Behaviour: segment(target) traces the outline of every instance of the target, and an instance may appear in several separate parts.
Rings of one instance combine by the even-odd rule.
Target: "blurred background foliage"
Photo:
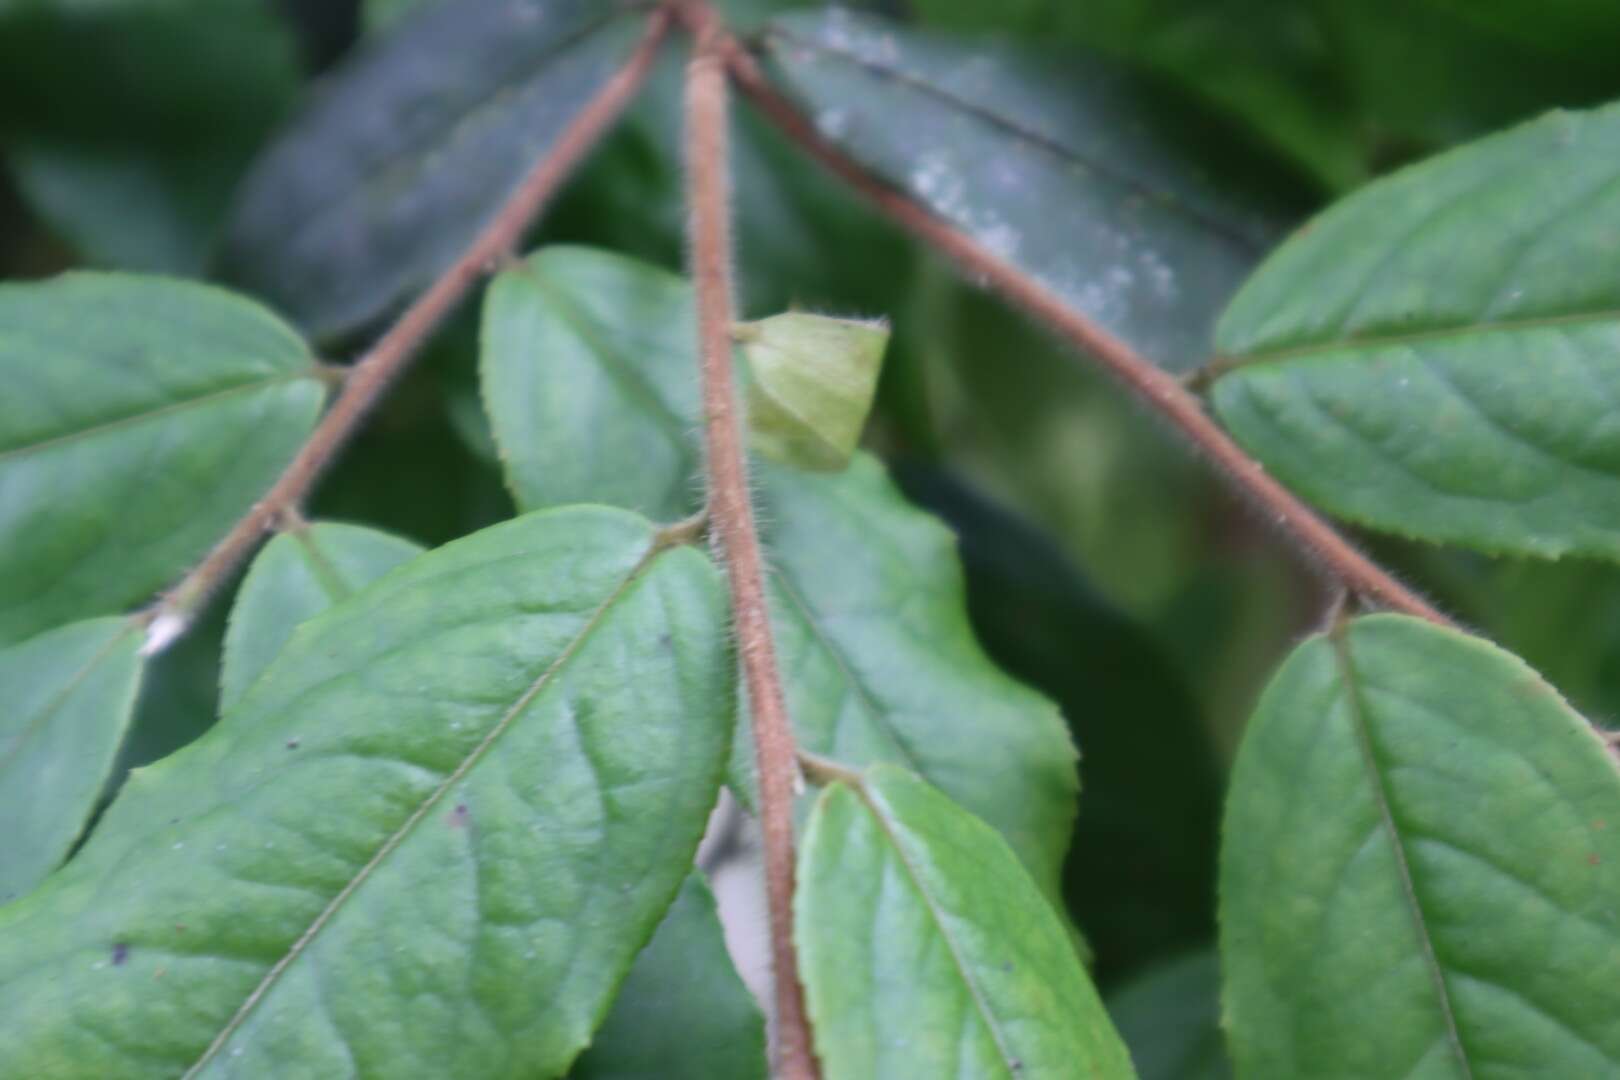
[[[1000,663],[1061,702],[1084,753],[1082,806],[1069,883],[1075,914],[1094,948],[1104,989],[1136,976],[1129,1008],[1139,1011],[1149,968],[1210,939],[1221,779],[1255,692],[1291,640],[1319,619],[1327,597],[1298,559],[1161,426],[1043,332],[909,242],[738,108],[735,169],[741,304],[750,317],[792,307],[893,318],[894,337],[869,443],[887,458],[914,499],[944,517],[960,534],[975,625]],[[1577,107],[1620,96],[1620,5],[1603,0],[872,0],[862,6],[945,31],[1099,50],[1150,72],[1246,132],[1248,139],[1196,139],[1216,174],[1260,175],[1290,221],[1400,164],[1552,107]],[[421,0],[0,0],[0,273],[17,279],[84,264],[207,277],[217,229],[248,162],[326,70]],[[439,543],[510,514],[475,395],[475,312],[470,304],[441,334],[322,487],[312,512]],[[1469,623],[1524,656],[1599,721],[1620,715],[1620,568],[1584,561],[1529,564],[1363,536],[1376,554]],[[682,255],[676,54],[670,54],[620,130],[591,158],[532,239],[593,243],[677,267]],[[194,736],[212,717],[219,616],[163,659],[148,684],[129,761],[149,760]],[[741,29],[803,2],[727,0],[720,5]],[[334,361],[354,356],[370,331],[320,345]],[[1211,986],[1205,960],[1180,965]],[[1207,135],[1189,111],[1187,137]]]

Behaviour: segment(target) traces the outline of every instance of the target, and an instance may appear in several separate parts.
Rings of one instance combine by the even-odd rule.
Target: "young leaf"
[[[859,789],[835,782],[819,797],[805,834],[800,861],[795,934],[819,1056],[829,1075],[845,1080],[893,1077],[1133,1077],[1130,1059],[1067,939],[1065,929],[1000,837],[927,784],[897,767],[876,765],[861,779]]]
[[[1141,1080],[1228,1080],[1232,1075],[1220,1025],[1218,960],[1213,948],[1193,952],[1154,966],[1108,997],[1106,1004],[1114,1023],[1130,1051]]]
[[[749,433],[753,449],[769,458],[805,469],[835,471],[846,467],[859,442],[875,393],[889,330],[885,322],[836,318],[808,313],[789,312],[736,327],[736,336],[750,376],[747,389]]]
[[[322,92],[251,170],[226,231],[221,266],[226,277],[273,300],[317,338],[332,337],[372,319],[450,264],[527,171],[625,58],[646,7],[631,0],[465,0],[413,13],[329,78]]]
[[[1620,278],[1612,272],[1620,233],[1620,105],[1585,113],[1556,113],[1404,170],[1369,186],[1329,210],[1276,253],[1243,289],[1219,324],[1218,346],[1228,370],[1213,385],[1214,408],[1235,437],[1290,486],[1336,515],[1403,535],[1541,557],[1575,553],[1620,556],[1620,440],[1611,402],[1620,395]]]
[[[371,528],[333,523],[317,523],[285,532],[271,541],[255,559],[238,590],[224,644],[220,680],[220,709],[228,712],[279,653],[297,626],[424,551],[418,544]]]
[[[573,1080],[766,1080],[764,1017],[732,966],[712,893],[700,873],[692,872],[653,937],[636,960],[594,1042],[569,1073]]]
[[[0,285],[0,370],[7,382],[0,412],[0,644],[20,640],[47,628],[142,601],[183,572],[268,488],[312,426],[324,395],[311,356],[296,334],[261,307],[217,289],[173,280],[109,274],[73,273],[42,282]]]
[[[1262,253],[1271,230],[1236,195],[1216,189],[1185,155],[1183,141],[1164,138],[1165,96],[1143,80],[1098,57],[1049,54],[913,31],[882,19],[837,11],[785,16],[772,23],[764,39],[776,73],[811,112],[823,136],[1055,291],[1076,308],[1168,368],[1183,369],[1203,359],[1209,327],[1236,284]]]
[[[342,1075],[417,1077],[560,1074],[587,1042],[621,978],[685,878],[723,771],[731,727],[731,669],[719,576],[695,549],[667,547],[645,521],[611,508],[577,508],[520,517],[429,553],[306,623],[238,706],[198,742],[132,777],[78,857],[37,891],[0,911],[0,1074],[9,1076]]]
[[[0,847],[0,905],[28,891],[61,863],[87,823],[109,775],[133,711],[142,668],[138,652],[140,633],[127,618],[107,617],[62,626],[0,652],[0,685],[6,693],[6,707],[0,714],[0,819],[6,835]]]
[[[1520,661],[1485,642],[1410,618],[1385,614],[1356,620],[1306,642],[1287,660],[1261,699],[1235,765],[1225,823],[1220,899],[1226,1018],[1238,1071],[1246,1076],[1484,1076],[1526,1072],[1552,1076],[1612,1076],[1620,1067],[1615,989],[1620,979],[1620,773],[1595,731]]]
[[[1048,894],[1055,896],[1076,806],[1075,754],[1061,719],[1049,703],[999,672],[978,647],[965,617],[961,577],[948,530],[904,502],[876,461],[859,455],[844,473],[818,475],[760,462],[755,473],[763,537],[768,553],[772,618],[795,728],[804,747],[856,766],[885,761],[912,767],[974,813],[1001,830]],[[690,287],[677,276],[616,255],[559,246],[539,251],[494,281],[485,304],[481,363],[486,403],[514,495],[522,509],[579,501],[610,502],[673,521],[699,509],[697,368]],[[735,785],[747,796],[753,782],[746,727],[735,754]]]

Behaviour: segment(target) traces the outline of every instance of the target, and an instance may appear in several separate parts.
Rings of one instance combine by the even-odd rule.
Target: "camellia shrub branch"
[[[1015,1077],[1620,1076],[1620,778],[1608,739],[1519,657],[1463,627],[1328,523],[1529,560],[1620,554],[1619,105],[1548,113],[1358,184],[1284,239],[1276,207],[1172,138],[1160,85],[1116,60],[942,34],[872,14],[817,7],[735,28],[706,0],[443,0],[367,6],[368,36],[255,152],[201,264],[170,274],[84,269],[0,287],[0,689],[0,1076],[31,1077],[371,1076]],[[957,539],[857,444],[915,310],[749,310],[749,256],[788,219],[753,198],[770,145],[810,164],[1119,383],[1201,455],[1327,583],[1317,622],[1260,691],[1232,765],[1218,844],[1218,948],[1118,995],[1099,993],[1107,952],[1074,896],[1133,873],[1070,841],[1089,821],[1070,724],[976,638],[973,531]],[[419,353],[469,355],[453,422],[510,495],[497,519],[430,547],[311,511],[315,489]],[[548,204],[595,192],[630,234],[659,222],[636,178],[645,159],[678,162],[685,275],[622,251],[526,240]],[[131,770],[140,714],[173,704],[159,666],[190,648],[212,650],[206,732]],[[721,892],[715,838],[756,819],[761,852],[742,878],[765,905],[751,968],[747,920]],[[25,194],[77,222],[87,210],[27,146],[13,154]],[[70,13],[41,10],[26,30],[94,46]],[[1039,584],[1016,610],[1027,640],[1057,590]],[[223,5],[220,41],[263,27]],[[1126,706],[1102,718],[1114,733],[1152,720]],[[1024,647],[1077,663],[1063,637]],[[1154,769],[1180,748],[1149,729]]]

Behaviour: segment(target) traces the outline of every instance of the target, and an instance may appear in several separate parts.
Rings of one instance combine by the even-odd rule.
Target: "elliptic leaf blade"
[[[1383,1076],[1608,1075],[1620,1068],[1620,833],[1620,775],[1599,736],[1520,660],[1482,641],[1405,616],[1381,615],[1353,620],[1298,647],[1263,694],[1235,765],[1225,822],[1220,896],[1226,1021],[1236,1066],[1242,1076]]]
[[[1132,1078],[1130,1059],[1071,946],[1062,924],[999,835],[915,776],[892,766],[874,766],[856,788],[836,782],[819,797],[803,841],[795,917],[795,935],[819,1056],[829,1075],[845,1079],[909,1076]]]
[[[8,1075],[388,1075],[560,1075],[607,1011],[614,990],[684,880],[723,772],[733,708],[722,591],[713,568],[695,549],[667,547],[647,523],[620,510],[585,508],[528,515],[430,552],[304,624],[238,706],[196,743],[132,777],[80,855],[33,894],[0,911],[0,1073]]]
[[[0,643],[16,641],[47,628],[145,601],[203,554],[269,487],[312,426],[324,395],[312,357],[296,333],[258,305],[215,288],[170,279],[72,272],[43,282],[0,285],[0,366],[8,385],[0,400]]]
[[[1415,165],[1368,186],[1332,207],[1270,257],[1236,297],[1217,330],[1221,373],[1212,387],[1214,408],[1235,437],[1284,482],[1334,514],[1383,530],[1494,551],[1553,557],[1573,553],[1620,556],[1620,430],[1612,403],[1620,399],[1620,282],[1613,270],[1620,220],[1620,105],[1582,113],[1558,112]]]

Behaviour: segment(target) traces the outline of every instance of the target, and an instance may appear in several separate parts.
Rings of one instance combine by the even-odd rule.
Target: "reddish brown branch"
[[[156,653],[183,633],[200,608],[287,512],[296,510],[355,430],[405,368],[417,350],[472,287],[508,256],[544,205],[627,106],[648,75],[671,18],[662,9],[651,14],[644,36],[627,61],[577,114],[553,145],[459,258],[414,301],[350,371],[337,398],[273,486],[188,575],[162,598],[153,613],[145,649]]]
[[[734,625],[750,706],[758,773],[778,1036],[778,1074],[791,1080],[813,1080],[817,1073],[793,941],[794,849],[793,802],[799,779],[796,750],[775,655],[765,592],[763,564],[749,492],[732,366],[731,252],[727,128],[727,83],[717,24],[699,12],[694,27],[699,37],[686,77],[685,115],[691,269],[696,291],[708,475],[708,514],[729,579]]]
[[[866,169],[821,137],[803,113],[769,83],[752,57],[733,40],[725,42],[728,67],[741,90],[790,139],[897,223],[962,266],[973,279],[986,281],[1008,299],[1045,322],[1173,424],[1306,553],[1313,563],[1354,593],[1386,607],[1442,625],[1451,625],[1449,620],[1354,547],[1327,522],[1272,477],[1213,421],[1197,398],[1180,383],[1078,312],[1045,286]]]

